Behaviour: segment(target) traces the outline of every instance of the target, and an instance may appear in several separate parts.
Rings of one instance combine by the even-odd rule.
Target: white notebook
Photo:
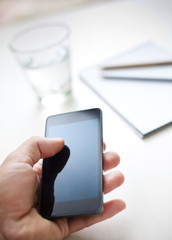
[[[168,50],[157,45],[151,42],[146,42],[148,43],[142,44],[143,45],[137,47],[106,61],[103,65],[103,66],[114,65],[118,65],[122,64],[123,65],[127,64],[144,63],[159,62],[168,61],[172,61],[172,52],[168,51]],[[124,69],[119,69],[107,71],[102,71],[102,75],[108,79],[108,78],[113,79],[132,79],[149,80],[172,81],[172,65],[168,65],[166,66],[161,66],[147,67]]]
[[[160,46],[154,43],[149,42],[135,48],[113,58],[97,65],[82,71],[80,75],[81,79],[97,94],[114,110],[137,131],[142,138],[157,130],[168,125],[172,125],[172,81],[152,81],[149,77],[149,81],[145,80],[144,81],[136,78],[131,78],[127,80],[119,78],[111,79],[106,79],[101,77],[100,67],[106,63],[117,63],[117,64],[125,62],[127,57],[127,63],[137,62],[136,61],[138,55],[141,61],[149,56],[150,61],[158,58],[162,60],[168,60],[170,57],[169,52]]]

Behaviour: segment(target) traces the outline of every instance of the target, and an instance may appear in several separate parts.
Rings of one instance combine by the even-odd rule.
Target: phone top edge
[[[102,116],[102,110],[99,108],[87,108],[89,109],[85,109],[81,110],[83,109],[74,111],[59,113],[60,114],[55,114],[51,115],[46,118],[46,122],[47,122],[49,118],[57,116],[66,115],[74,113],[78,113],[90,111],[95,111],[95,110],[99,111]]]

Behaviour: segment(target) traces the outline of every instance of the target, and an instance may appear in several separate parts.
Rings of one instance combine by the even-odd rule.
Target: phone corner
[[[103,201],[97,210],[96,210],[95,214],[98,215],[96,214],[101,214],[104,210],[104,208]]]

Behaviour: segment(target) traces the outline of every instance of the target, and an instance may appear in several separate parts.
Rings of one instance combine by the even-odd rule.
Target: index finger
[[[103,153],[103,170],[106,171],[107,171],[117,166],[118,166],[118,165],[120,162],[120,158],[118,154],[114,152],[105,152],[107,153]]]

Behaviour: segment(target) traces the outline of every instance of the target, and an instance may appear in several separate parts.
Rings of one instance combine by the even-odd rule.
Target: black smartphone
[[[45,136],[51,138],[63,138],[65,141],[65,145],[63,149],[54,156],[43,160],[42,173],[40,190],[39,214],[48,219],[62,217],[84,215],[92,215],[100,213],[103,209],[102,169],[102,156],[103,148],[102,125],[102,111],[97,108],[90,109],[51,116],[47,118]]]

